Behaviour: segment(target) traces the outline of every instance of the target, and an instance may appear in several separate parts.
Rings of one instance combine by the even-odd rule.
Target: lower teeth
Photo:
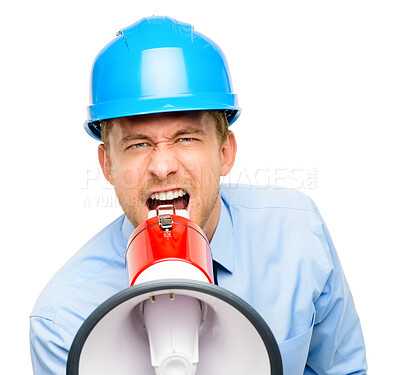
[[[150,199],[147,203],[148,206],[150,210],[156,209],[158,206],[163,205],[172,205],[177,209],[185,209],[188,203],[189,199],[190,198],[186,195],[182,196],[184,197],[179,197],[168,200]]]

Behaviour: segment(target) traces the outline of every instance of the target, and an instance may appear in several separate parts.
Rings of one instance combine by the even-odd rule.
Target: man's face
[[[233,133],[229,133],[227,140],[221,145],[216,132],[214,120],[204,112],[182,112],[178,113],[148,115],[117,119],[111,128],[109,134],[109,151],[103,145],[99,145],[99,160],[106,178],[114,187],[120,203],[129,220],[136,227],[146,219],[150,210],[162,204],[173,204],[178,209],[187,209],[191,220],[201,226],[210,240],[219,220],[219,180],[221,175],[227,175],[233,164],[236,151],[236,144]]]

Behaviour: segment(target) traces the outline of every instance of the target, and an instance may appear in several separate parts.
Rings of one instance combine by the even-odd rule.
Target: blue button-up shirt
[[[352,298],[331,239],[317,208],[309,198],[299,192],[284,189],[221,185],[221,212],[217,228],[211,243],[213,258],[217,263],[218,284],[244,299],[258,311],[270,327],[278,343],[281,352],[285,375],[310,374],[342,375],[347,374],[366,374],[365,348],[361,328]],[[42,292],[31,314],[31,353],[35,374],[65,374],[68,351],[79,328],[88,315],[105,300],[128,286],[128,278],[125,263],[125,252],[128,240],[134,228],[125,216],[121,216],[89,241],[53,278]]]

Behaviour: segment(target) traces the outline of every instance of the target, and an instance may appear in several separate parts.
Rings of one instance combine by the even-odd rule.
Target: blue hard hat
[[[87,132],[96,139],[101,140],[100,122],[107,119],[145,114],[195,110],[220,110],[225,112],[229,123],[232,124],[240,114],[237,95],[233,93],[229,68],[222,50],[210,39],[194,30],[192,26],[167,17],[147,17],[118,32],[116,37],[97,55],[92,68],[91,87],[92,104],[88,106],[88,119],[84,125]]]

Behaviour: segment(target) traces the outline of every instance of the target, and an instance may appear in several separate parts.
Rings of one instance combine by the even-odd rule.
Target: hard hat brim
[[[240,110],[236,94],[230,94],[203,93],[199,94],[184,94],[180,96],[164,98],[144,97],[136,98],[132,98],[96,104],[88,106],[88,119],[84,124],[85,131],[94,138],[101,141],[100,122],[108,119],[149,114],[187,111],[216,110],[225,111],[229,125],[233,124],[239,116]]]

